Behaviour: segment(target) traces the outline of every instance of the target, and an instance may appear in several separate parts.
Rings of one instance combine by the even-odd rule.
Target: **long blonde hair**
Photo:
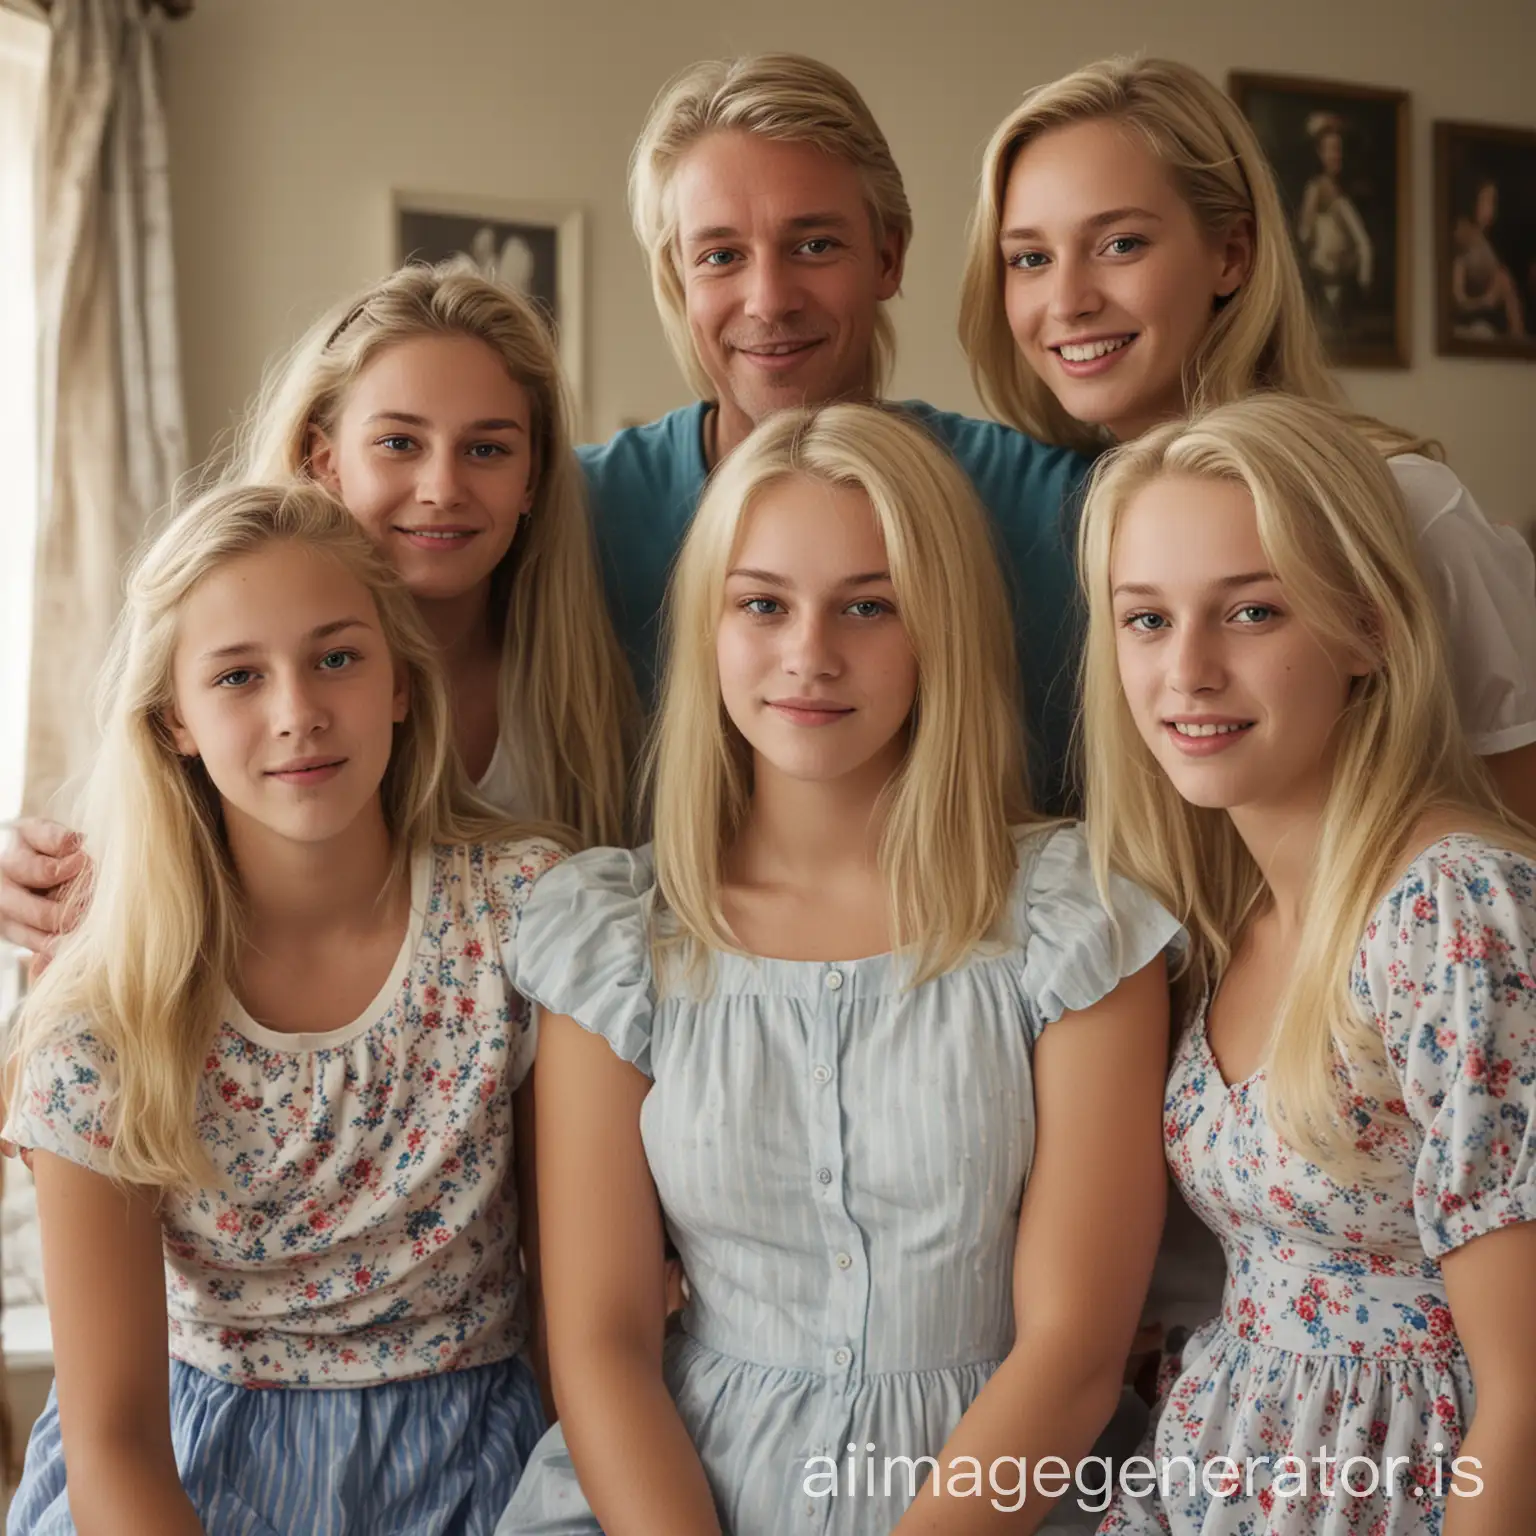
[[[687,946],[690,966],[711,949],[740,951],[721,907],[723,864],[746,822],[752,791],[752,752],[723,708],[716,653],[726,574],[746,519],[770,487],[797,475],[866,494],[884,542],[904,627],[917,659],[918,685],[906,755],[885,791],[879,859],[887,883],[895,949],[911,952],[914,984],[954,966],[995,927],[1005,911],[1016,862],[1009,826],[1036,820],[1028,803],[1010,607],[986,520],[967,478],[922,427],[887,408],[845,403],[779,413],[759,425],[719,468],[700,503],[675,568],[667,603],[667,658],[658,719],[648,760],[657,878],[669,919],[658,931],[660,954],[676,942]]]
[[[716,390],[696,352],[688,326],[672,182],[679,161],[703,137],[717,131],[747,132],[778,141],[809,144],[852,165],[859,173],[877,245],[895,234],[903,252],[911,243],[913,220],[904,185],[885,137],[859,93],[840,72],[817,60],[787,52],[696,63],[678,74],[657,95],[631,157],[628,197],[635,234],[647,255],[654,296],[669,346],[695,395],[713,401]],[[895,334],[892,320],[883,305],[876,316],[867,393],[878,398],[894,364]]]
[[[1375,665],[1356,685],[1336,730],[1337,750],[1291,976],[1279,1007],[1268,1061],[1269,1115],[1288,1141],[1321,1166],[1369,1172],[1368,1141],[1340,1112],[1340,1076],[1380,1088],[1392,1085],[1381,1039],[1351,997],[1350,979],[1357,948],[1373,911],[1416,848],[1408,842],[1433,811],[1515,848],[1536,852],[1532,830],[1508,816],[1460,728],[1437,614],[1420,573],[1407,516],[1391,472],[1369,441],[1323,404],[1278,394],[1259,394],[1154,430],[1104,457],[1094,471],[1080,528],[1079,558],[1089,609],[1083,704],[1087,827],[1098,880],[1114,868],[1147,888],[1188,926],[1188,990],[1197,997],[1218,985],[1246,923],[1266,894],[1260,871],[1226,812],[1192,806],[1179,795],[1137,730],[1118,675],[1110,570],[1116,527],[1130,500],[1150,482],[1168,474],[1232,482],[1251,496],[1266,557],[1304,624],[1329,643],[1366,649]]]
[[[634,685],[607,613],[581,475],[570,441],[570,407],[554,341],[541,315],[523,297],[458,258],[435,266],[407,265],[322,317],[267,379],[240,435],[230,474],[254,483],[307,474],[314,432],[333,433],[353,382],[374,358],[391,346],[423,336],[473,337],[489,346],[529,397],[536,487],[531,511],[492,578],[492,616],[504,615],[504,657],[500,675],[499,719],[502,748],[511,753],[538,815],[573,827],[588,844],[626,842],[629,768],[639,731]]]
[[[70,894],[81,919],[25,1000],[7,1043],[6,1081],[15,1088],[28,1058],[71,1032],[89,1031],[112,1061],[111,1126],[102,1128],[102,1169],[125,1183],[163,1188],[198,1187],[211,1173],[197,1130],[196,1104],[206,1055],[240,959],[243,902],[227,847],[221,798],[201,763],[178,755],[166,719],[174,705],[172,668],[182,606],[198,584],[227,561],[282,541],[301,544],[339,562],[371,591],[390,656],[406,673],[409,704],[379,790],[397,877],[428,844],[477,844],[529,833],[569,842],[559,827],[511,823],[473,794],[454,753],[449,698],[436,661],[436,648],[407,589],[342,506],[315,485],[291,484],[213,490],[188,507],[143,550],[129,575],[124,606],[99,683],[101,746],[85,788],[83,826],[92,868],[88,883]]]
[[[1207,238],[1220,240],[1245,218],[1253,227],[1252,267],[1236,292],[1220,306],[1184,370],[1184,394],[1190,413],[1241,398],[1256,389],[1279,390],[1334,405],[1385,454],[1432,450],[1434,445],[1362,414],[1348,413],[1313,319],[1275,178],[1253,129],[1233,101],[1195,69],[1174,60],[1112,56],[1031,91],[995,131],[985,151],[977,202],[970,222],[958,331],[979,394],[990,413],[1035,438],[1093,454],[1108,444],[1103,431],[1070,415],[1025,358],[1010,332],[1004,302],[1005,268],[1000,251],[1001,218],[1009,177],[1023,148],[1052,129],[1107,119],[1139,137],[1164,166]]]

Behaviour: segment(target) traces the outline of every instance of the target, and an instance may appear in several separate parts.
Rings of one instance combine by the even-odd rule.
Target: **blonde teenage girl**
[[[554,834],[507,822],[469,791],[453,752],[450,704],[418,606],[354,519],[317,486],[216,491],[176,519],[137,562],[103,686],[103,745],[88,787],[85,847],[92,860],[90,907],[25,1002],[11,1045],[8,1138],[33,1154],[56,1365],[55,1393],[34,1431],[7,1528],[15,1536],[138,1536],[489,1532],[543,1424],[538,1389],[523,1356],[530,1318],[518,1256],[519,1186],[531,1179],[531,1145],[514,1149],[513,1096],[525,1103],[533,1040],[527,1008],[508,985],[520,909],[535,877],[559,856]]]
[[[449,683],[454,741],[481,794],[507,813],[557,819],[590,843],[626,841],[626,775],[636,711],[632,683],[606,613],[582,487],[570,443],[570,415],[554,342],[541,315],[521,297],[461,264],[405,267],[323,317],[274,372],[242,433],[231,478],[258,483],[296,476],[322,483],[341,499],[401,575],[440,649]],[[0,937],[46,954],[65,916],[58,894],[81,869],[82,856],[62,826],[28,821],[0,861]]]
[[[762,1533],[800,1523],[833,1533],[1034,1531],[1061,1485],[1035,1485],[1007,1457],[1080,1456],[1111,1413],[1162,1217],[1157,1105],[1167,1045],[1163,951],[1177,925],[1127,883],[1113,886],[1116,923],[1095,896],[1079,831],[1033,818],[1026,806],[1007,596],[979,505],[962,472],[919,424],[872,406],[846,404],[770,417],[718,469],[686,539],[671,591],[668,654],[652,768],[655,845],[637,853],[600,850],[573,861],[525,916],[518,983],[545,1006],[538,1070],[541,1183],[552,1364],[562,1425],[540,1445],[501,1532]],[[660,1297],[663,1234],[676,1241],[692,1286],[679,1331],[663,1338]],[[1082,1082],[1092,1078],[1098,1115],[1081,1114]]]
[[[985,156],[962,299],[961,334],[980,393],[996,416],[1036,438],[1093,452],[1187,411],[1235,400],[1258,388],[1285,390],[1348,411],[1325,359],[1273,176],[1249,124],[1233,102],[1195,70],[1163,59],[1109,59],[1038,88],[998,127]],[[1536,818],[1536,570],[1530,550],[1514,530],[1491,527],[1464,486],[1423,441],[1362,416],[1355,419],[1390,463],[1412,521],[1420,566],[1446,631],[1461,721],[1509,805]]]
[[[1529,1467],[1536,1430],[1536,834],[1504,809],[1456,724],[1456,703],[1400,484],[1371,443],[1325,405],[1262,394],[1150,432],[1100,465],[1083,516],[1081,558],[1090,604],[1085,703],[1089,837],[1101,881],[1115,868],[1153,890],[1190,928],[1189,1021],[1176,1047],[1163,1118],[1168,1159],[1184,1197],[1225,1247],[1228,1276],[1219,1316],[1190,1338],[1147,1447],[1156,1475],[1123,1492],[1101,1530],[1186,1536],[1502,1536],[1536,1527]]]

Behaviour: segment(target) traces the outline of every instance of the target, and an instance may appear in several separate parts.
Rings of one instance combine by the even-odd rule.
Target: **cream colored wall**
[[[1187,0],[946,0],[781,0],[740,8],[714,0],[198,0],[194,15],[169,29],[164,51],[190,442],[203,449],[235,419],[271,352],[291,341],[314,312],[391,264],[391,188],[580,203],[588,212],[587,434],[605,437],[625,418],[650,418],[687,398],[663,341],[624,208],[625,158],[654,92],[672,72],[698,57],[775,48],[813,52],[845,70],[867,96],[903,168],[918,227],[903,294],[895,303],[901,345],[895,392],[966,410],[977,406],[953,332],[963,239],[982,143],[1025,88],[1109,51],[1149,50],[1177,55],[1222,80],[1230,68],[1317,75],[1410,90],[1413,116],[1413,368],[1348,374],[1349,389],[1360,406],[1439,437],[1489,514],[1518,523],[1536,522],[1536,492],[1525,458],[1536,417],[1536,363],[1437,358],[1433,353],[1430,122],[1438,117],[1535,125],[1536,6],[1525,0],[1289,0],[1284,4]]]

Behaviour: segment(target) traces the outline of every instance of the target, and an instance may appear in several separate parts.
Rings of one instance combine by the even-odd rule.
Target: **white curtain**
[[[68,813],[57,792],[88,768],[94,748],[93,683],[120,605],[122,566],[153,513],[167,502],[186,459],[176,334],[166,136],[155,44],[162,12],[146,0],[53,0],[46,8],[50,37],[39,167],[37,302],[39,337],[40,491],[24,799],[27,811]]]

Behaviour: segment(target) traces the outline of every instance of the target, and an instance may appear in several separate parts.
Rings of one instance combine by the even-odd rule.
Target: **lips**
[[[768,700],[769,707],[791,724],[803,726],[822,726],[832,724],[852,714],[853,708],[846,706],[841,706],[830,700],[801,699]]]
[[[1135,339],[1134,332],[1118,336],[1060,343],[1052,348],[1066,361],[1074,363],[1088,363],[1123,349]]]
[[[347,762],[346,757],[300,759],[266,771],[264,776],[295,785],[311,785],[325,782],[336,775]]]
[[[821,337],[746,344],[730,343],[731,349],[759,370],[771,373],[787,371],[796,367],[823,343]]]

